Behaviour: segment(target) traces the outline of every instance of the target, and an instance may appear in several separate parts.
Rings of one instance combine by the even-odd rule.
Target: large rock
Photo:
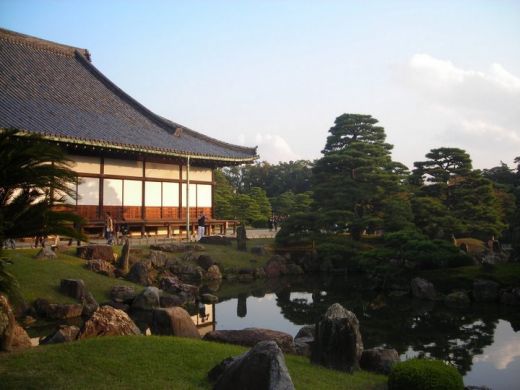
[[[262,341],[255,345],[251,350],[244,354],[234,358],[228,358],[211,370],[208,375],[211,380],[217,380],[213,390],[233,390],[237,389],[260,390],[291,390],[295,388],[285,363],[284,355],[277,344],[272,341]]]
[[[96,244],[96,245],[81,246],[77,248],[76,253],[78,257],[88,260],[103,260],[112,263],[114,262],[114,254],[112,246],[108,245],[100,245]]]
[[[215,264],[209,267],[209,268],[204,275],[204,279],[207,280],[220,280],[222,279],[222,275],[218,266],[218,265]]]
[[[232,243],[231,239],[228,237],[215,235],[213,236],[205,236],[200,239],[199,243],[202,244],[222,245],[227,246],[231,245]]]
[[[75,326],[61,325],[54,333],[46,337],[40,341],[40,345],[51,344],[55,344],[59,343],[70,342],[76,340],[80,330],[79,328]]]
[[[35,256],[35,258],[40,259],[53,259],[57,257],[56,253],[52,250],[52,248],[48,246],[44,246]]]
[[[81,301],[83,306],[82,316],[87,318],[93,315],[94,312],[99,308],[99,304],[98,303],[95,299],[91,292],[87,291],[85,295]]]
[[[33,306],[39,316],[44,317],[50,319],[59,320],[63,319],[76,318],[81,316],[83,311],[83,305],[79,304],[56,304],[50,303],[44,299],[38,299],[34,302]]]
[[[103,260],[91,260],[87,261],[86,266],[89,270],[106,276],[113,277],[115,276],[115,268],[110,262]]]
[[[131,306],[132,310],[151,310],[160,307],[160,300],[161,290],[156,287],[146,287],[140,294],[136,296]]]
[[[70,297],[80,301],[84,299],[87,291],[83,280],[79,279],[62,279],[60,283],[60,292]]]
[[[157,276],[157,272],[152,268],[150,263],[141,261],[132,265],[130,270],[126,277],[129,280],[135,283],[147,286],[153,283]]]
[[[359,361],[361,357],[363,349],[363,344],[361,334],[359,330],[359,322],[355,314],[349,311],[337,303],[329,307],[324,316],[317,322],[315,332],[315,338],[312,349],[311,362],[322,365],[326,367],[349,372],[359,369]]]
[[[513,289],[502,291],[500,297],[500,303],[507,305],[518,306],[520,306],[520,288],[513,288]]]
[[[184,302],[194,302],[199,292],[199,288],[193,285],[184,283],[175,276],[169,276],[165,277],[162,277],[159,283],[160,288],[165,291],[171,294],[177,295]]]
[[[475,280],[473,284],[473,297],[475,302],[479,302],[488,303],[495,302],[498,300],[499,290],[499,284],[495,282],[487,280]]]
[[[426,280],[421,278],[416,277],[411,282],[411,286],[412,296],[419,299],[430,300],[434,300],[437,298],[437,294],[434,285]]]
[[[255,328],[247,328],[242,330],[220,330],[209,332],[204,336],[204,340],[213,341],[246,346],[253,346],[262,341],[275,341],[282,350],[287,353],[296,353],[292,336],[286,333],[269,329]]]
[[[12,351],[25,349],[31,347],[30,338],[22,327],[17,323],[12,309],[6,297],[0,294],[0,351]]]
[[[202,254],[197,258],[196,262],[198,266],[199,266],[206,271],[212,266],[216,263],[215,262],[211,256],[206,254]]]
[[[260,256],[264,256],[268,253],[265,247],[263,246],[253,246],[250,251],[254,254]]]
[[[81,330],[78,338],[82,339],[100,336],[138,335],[142,334],[139,329],[126,313],[110,306],[102,306],[85,322]]]
[[[314,342],[315,325],[308,325],[301,328],[298,332],[294,339],[295,348],[298,355],[307,356],[311,356],[312,346]]]
[[[471,304],[471,300],[467,292],[463,291],[455,291],[445,296],[444,301],[444,302],[447,306],[454,307],[466,307],[470,305]]]
[[[122,248],[121,254],[119,258],[117,263],[117,267],[123,274],[127,274],[129,272],[130,266],[130,240],[126,239],[124,244]]]
[[[399,362],[400,360],[398,353],[395,349],[389,349],[376,348],[372,349],[368,349],[363,351],[360,361],[360,366],[363,370],[376,372],[385,375],[389,375],[390,372],[395,364]]]
[[[153,310],[152,334],[163,335],[171,335],[180,337],[195,338],[200,339],[200,335],[195,325],[187,311],[180,307],[172,307],[170,308],[161,308]]]
[[[237,249],[240,251],[247,251],[247,234],[245,226],[242,224],[236,229],[236,233]]]
[[[133,286],[124,286],[120,285],[118,286],[113,286],[110,291],[110,296],[113,301],[119,303],[131,303],[135,298],[137,294]]]
[[[285,258],[279,255],[273,255],[267,263],[264,268],[267,278],[277,278],[282,275],[286,273],[287,270]]]

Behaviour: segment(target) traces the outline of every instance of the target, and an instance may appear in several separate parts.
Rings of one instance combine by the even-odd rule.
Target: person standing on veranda
[[[206,218],[203,212],[200,213],[197,223],[198,225],[197,233],[198,237],[198,242],[204,236],[205,230],[205,222]]]
[[[106,212],[105,215],[105,236],[108,245],[112,245],[113,244],[113,240],[114,224],[110,212]]]

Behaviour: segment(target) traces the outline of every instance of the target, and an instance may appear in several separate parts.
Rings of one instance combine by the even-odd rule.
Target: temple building
[[[186,229],[187,222],[191,228],[201,210],[210,218],[213,228],[223,227],[227,222],[213,220],[215,182],[213,172],[214,168],[253,162],[257,157],[256,149],[229,144],[199,133],[153,113],[124,92],[94,67],[88,51],[5,30],[0,28],[0,131],[11,128],[19,129],[22,134],[39,133],[47,140],[61,145],[73,161],[79,179],[76,186],[77,198],[73,203],[78,214],[86,218],[85,230],[94,234],[102,229],[104,212],[109,211],[117,222],[125,220],[134,233],[172,234]]]

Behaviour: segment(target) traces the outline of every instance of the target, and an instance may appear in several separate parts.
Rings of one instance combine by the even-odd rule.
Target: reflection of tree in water
[[[360,285],[346,283],[344,279],[341,283],[330,282],[324,287],[320,282],[305,281],[304,285],[296,283],[277,293],[277,303],[284,317],[295,324],[302,325],[315,323],[331,304],[337,302],[355,313],[359,320],[365,348],[381,346],[395,348],[400,354],[404,354],[411,348],[415,354],[429,356],[448,361],[456,365],[463,375],[471,369],[473,356],[483,353],[483,348],[493,343],[493,337],[499,317],[504,319],[504,312],[499,313],[500,308],[497,304],[487,307],[471,306],[464,310],[447,308],[443,304],[402,298],[390,298],[360,289]],[[290,293],[295,291],[311,293],[310,297],[290,299]],[[511,309],[509,317],[517,318]]]

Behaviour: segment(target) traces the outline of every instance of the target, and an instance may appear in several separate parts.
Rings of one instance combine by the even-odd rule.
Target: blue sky
[[[0,27],[90,50],[94,65],[125,91],[156,113],[209,135],[229,142],[259,147],[261,158],[270,161],[318,158],[325,143],[328,131],[337,115],[348,112],[372,114],[385,127],[389,142],[395,145],[393,157],[411,167],[433,147],[448,146],[464,148],[470,153],[477,168],[497,166],[501,160],[511,165],[514,157],[520,154],[520,1],[185,1],[0,1]]]

